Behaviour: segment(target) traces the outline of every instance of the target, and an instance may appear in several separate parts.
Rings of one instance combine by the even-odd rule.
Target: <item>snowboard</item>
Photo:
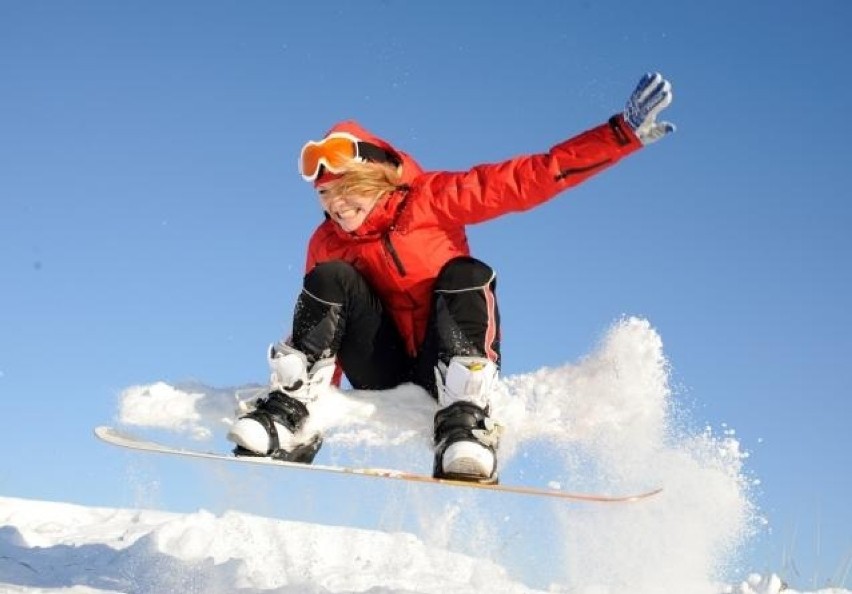
[[[388,479],[431,484],[553,498],[578,502],[601,503],[630,503],[650,498],[662,492],[662,487],[642,492],[615,495],[581,492],[570,492],[555,488],[499,484],[490,484],[433,477],[429,475],[390,469],[353,467],[289,462],[262,457],[238,457],[232,454],[225,454],[170,446],[140,438],[129,433],[109,426],[98,426],[94,431],[97,438],[109,444],[134,450],[195,458],[209,459],[235,463],[244,463],[270,466],[291,470],[329,473]]]

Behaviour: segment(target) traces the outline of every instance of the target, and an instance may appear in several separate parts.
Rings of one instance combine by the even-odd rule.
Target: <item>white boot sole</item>
[[[269,446],[269,436],[265,428],[256,420],[249,418],[243,418],[236,421],[227,434],[227,439],[237,445],[257,454],[264,455],[268,452]]]
[[[263,456],[269,452],[270,442],[269,436],[263,425],[254,419],[250,418],[241,418],[235,422],[227,435],[228,440],[250,451]],[[304,430],[294,434],[276,422],[274,426],[278,433],[279,449],[284,451],[289,452],[316,439],[316,432],[311,433]]]
[[[464,475],[486,479],[492,476],[495,466],[494,454],[487,448],[479,444],[468,441],[459,441],[448,446],[442,457],[442,466],[445,473]]]

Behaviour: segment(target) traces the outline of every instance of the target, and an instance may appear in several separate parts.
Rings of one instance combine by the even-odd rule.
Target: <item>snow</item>
[[[147,510],[95,508],[58,503],[0,497],[0,593],[106,594],[116,592],[147,594],[174,592],[293,593],[455,593],[492,592],[524,594],[538,592],[512,580],[504,569],[492,562],[430,546],[411,534],[393,533],[274,520],[238,512],[227,512],[218,516],[202,510],[188,515]],[[777,575],[762,576],[754,574],[735,586],[718,586],[712,591],[743,594],[779,594],[784,586]],[[637,589],[612,590],[600,585],[571,591],[602,594]],[[848,594],[849,590],[825,589],[822,594]]]
[[[217,517],[206,511],[182,515],[152,511],[97,509],[61,504],[1,498],[0,515],[5,526],[0,534],[0,574],[4,583],[21,589],[2,591],[43,592],[59,591],[84,592],[232,592],[239,591],[312,592],[360,592],[374,588],[373,592],[460,592],[478,584],[507,592],[527,592],[531,591],[506,579],[504,571],[490,563],[426,546],[409,534],[395,534],[277,521],[232,511]]]
[[[266,517],[232,509],[179,514],[151,509],[113,509],[0,497],[0,592],[91,594],[177,592],[369,593],[568,592],[575,594],[763,594],[794,593],[778,575],[743,572],[735,562],[764,521],[754,502],[755,481],[743,467],[747,457],[731,429],[692,428],[673,397],[661,339],[646,320],[630,318],[615,323],[592,354],[575,364],[504,378],[493,403],[494,415],[506,428],[500,456],[502,482],[619,494],[663,486],[664,493],[648,501],[621,505],[547,504],[525,497],[521,508],[514,511],[498,493],[446,499],[451,489],[419,484],[415,504],[406,498],[400,505],[416,522],[375,529]],[[371,465],[430,471],[429,429],[435,405],[421,389],[409,385],[385,392],[345,392],[331,389],[312,405],[312,422],[327,435],[318,462],[368,461]],[[227,447],[222,438],[237,401],[258,395],[260,387],[221,388],[156,384],[127,387],[120,398],[117,421],[138,431],[153,431],[209,449]],[[830,587],[821,594],[849,594],[848,590]],[[518,546],[534,548],[527,556],[518,555]]]

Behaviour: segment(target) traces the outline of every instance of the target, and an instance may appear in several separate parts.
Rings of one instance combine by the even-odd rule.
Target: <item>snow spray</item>
[[[573,490],[629,492],[661,485],[665,491],[657,498],[637,504],[612,506],[552,506],[552,514],[559,528],[555,539],[560,550],[551,553],[550,567],[558,566],[561,571],[550,584],[551,590],[601,594],[612,592],[701,594],[718,592],[718,582],[756,525],[756,512],[743,471],[744,455],[735,439],[729,436],[718,438],[708,429],[696,435],[676,423],[685,411],[677,411],[669,384],[670,370],[663,351],[661,338],[646,320],[626,317],[611,328],[596,351],[577,364],[506,378],[506,425],[518,427],[505,467],[513,466],[513,456],[524,449],[524,442],[536,442],[535,453],[545,450],[554,461],[546,472],[557,472],[551,481]]]
[[[429,546],[447,549],[499,564],[531,588],[576,594],[660,594],[716,594],[733,560],[758,523],[743,465],[745,455],[732,435],[715,436],[711,430],[691,430],[678,420],[688,417],[670,389],[670,371],[660,336],[645,319],[624,318],[609,328],[597,349],[579,362],[503,378],[492,402],[492,416],[506,428],[499,452],[502,483],[535,484],[570,490],[620,494],[663,486],[663,493],[647,501],[625,504],[569,504],[524,496],[500,495],[434,486],[370,482],[373,495],[360,498],[360,509],[351,512],[363,526],[370,524],[365,516],[375,512],[381,532],[412,532]],[[311,423],[326,436],[317,462],[392,467],[419,472],[431,472],[431,427],[436,404],[423,389],[411,384],[380,392],[330,390],[311,405]],[[162,383],[129,388],[122,394],[119,416],[125,423],[177,431],[195,439],[224,434],[226,423],[232,421],[233,390],[191,386],[179,389]],[[290,505],[287,512],[295,515],[299,507]]]

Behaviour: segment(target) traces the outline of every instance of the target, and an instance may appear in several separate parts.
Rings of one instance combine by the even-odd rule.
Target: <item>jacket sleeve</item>
[[[512,212],[528,210],[552,198],[562,191],[578,184],[609,167],[627,155],[641,148],[641,143],[620,115],[615,115],[606,123],[556,145],[546,153],[520,156],[500,163],[479,165],[466,172],[428,172],[415,181],[415,185],[429,202],[434,213],[443,223],[459,225],[475,224]]]
[[[328,259],[326,253],[328,232],[325,222],[316,228],[309,239],[306,256],[305,275],[309,272],[320,262]]]
[[[305,273],[306,274],[314,268],[318,261],[317,246],[312,239],[309,243],[306,256]]]
[[[309,273],[318,263],[325,259],[326,255],[324,254],[325,236],[326,232],[322,224],[315,231],[309,240],[306,257],[305,274]],[[333,374],[331,384],[339,388],[341,384],[344,373],[339,360],[336,360]]]

